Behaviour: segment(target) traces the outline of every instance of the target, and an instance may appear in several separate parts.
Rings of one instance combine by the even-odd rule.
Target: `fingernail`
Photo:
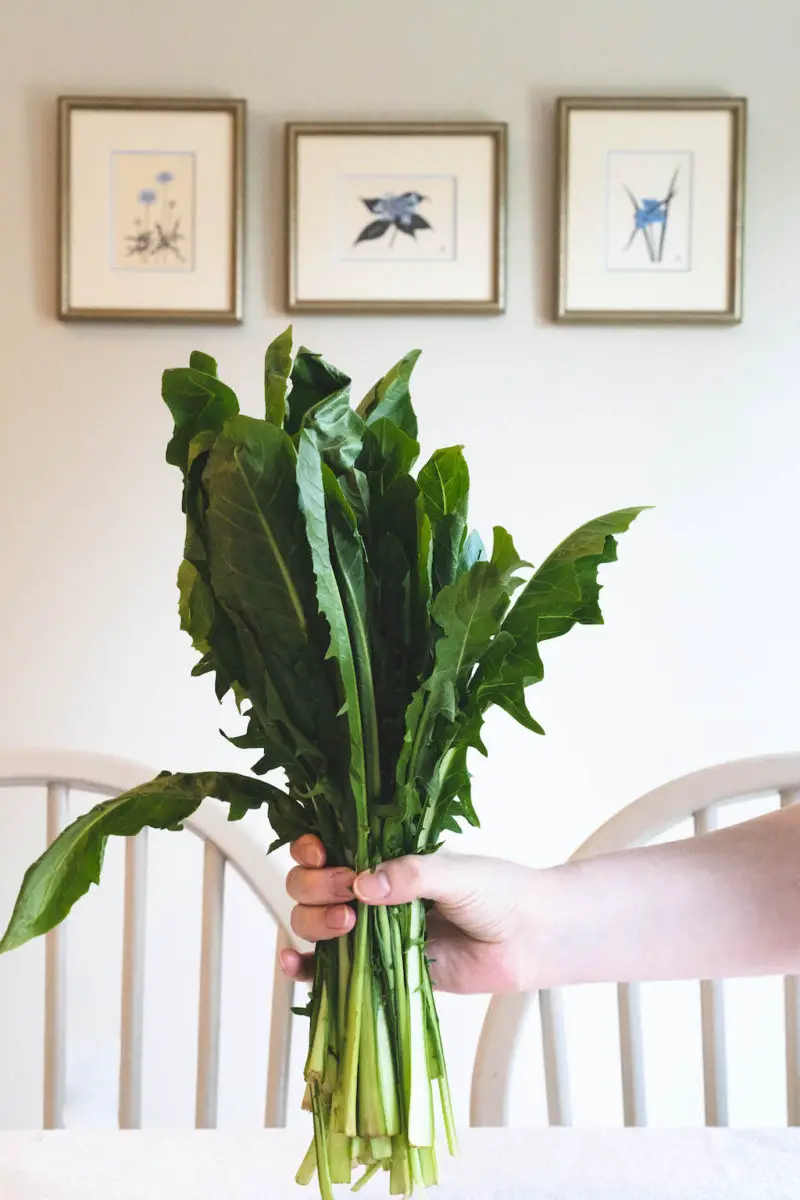
[[[333,880],[336,893],[347,899],[353,899],[353,888],[354,872],[348,868],[342,868],[334,873]]]
[[[281,969],[285,974],[290,974],[295,964],[296,954],[295,950],[285,949],[280,952],[279,958]]]
[[[302,864],[311,868],[321,867],[323,862],[323,855],[320,847],[315,841],[308,841],[299,843],[297,850],[297,854]]]
[[[384,870],[379,869],[374,872],[363,872],[354,881],[354,891],[359,898],[369,901],[379,901],[387,898],[391,889],[389,877]]]
[[[328,927],[334,930],[343,930],[349,925],[350,919],[350,910],[344,906],[339,906],[328,909],[326,916],[326,923]]]

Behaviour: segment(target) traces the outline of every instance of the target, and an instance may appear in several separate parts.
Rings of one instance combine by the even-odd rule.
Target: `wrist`
[[[570,982],[577,982],[580,974],[580,943],[587,940],[586,922],[587,910],[576,896],[581,884],[580,864],[566,863],[554,867],[539,869],[529,868],[529,876],[522,916],[519,991],[554,987]],[[575,919],[582,912],[583,918]]]

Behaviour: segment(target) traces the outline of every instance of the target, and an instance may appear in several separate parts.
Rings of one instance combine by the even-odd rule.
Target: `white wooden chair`
[[[692,819],[696,837],[715,829],[718,807],[735,800],[776,793],[782,807],[800,800],[800,753],[745,759],[715,766],[677,779],[639,798],[602,825],[572,856],[576,860],[648,843],[688,819]],[[509,1124],[511,1067],[521,1047],[526,1017],[537,993],[493,997],[482,1028],[472,1079],[470,1116],[472,1126],[501,1126]],[[720,981],[701,981],[700,990],[705,1124],[713,1127],[728,1124],[728,1108],[723,989]],[[624,1125],[639,1126],[646,1124],[646,1113],[639,986],[631,983],[617,984],[621,1076]],[[548,1119],[551,1126],[571,1125],[571,1110],[562,1000],[558,990],[538,992]],[[785,979],[786,1059],[787,1112],[789,1125],[800,1125],[800,999],[797,977]]]
[[[293,985],[279,970],[278,955],[282,948],[296,944],[289,927],[290,903],[285,893],[283,872],[234,823],[227,822],[225,809],[214,801],[205,801],[184,826],[204,841],[201,953],[195,1124],[199,1128],[215,1127],[217,1114],[224,879],[226,867],[232,867],[249,886],[278,928],[272,1000],[266,1089],[265,1126],[285,1126]],[[147,830],[126,842],[118,1121],[121,1129],[133,1129],[141,1126],[145,905],[147,882]],[[33,787],[46,790],[48,844],[68,822],[69,789],[109,798],[151,779],[155,772],[137,763],[100,755],[33,751],[0,753],[0,789]],[[61,926],[45,936],[44,1129],[63,1128],[66,1066],[66,1038],[65,939]]]

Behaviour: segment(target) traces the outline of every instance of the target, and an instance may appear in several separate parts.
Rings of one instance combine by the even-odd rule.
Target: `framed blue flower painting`
[[[565,321],[734,322],[741,320],[746,100],[722,98],[686,99],[577,98],[558,101],[559,205],[557,319]]]
[[[245,101],[200,99],[194,100],[64,97],[59,100],[59,149],[60,235],[59,316],[63,319],[236,322],[242,319],[242,246]]]
[[[500,123],[418,123],[344,124],[293,124],[287,127],[288,228],[287,303],[291,310],[375,313],[428,312],[496,313],[504,309],[504,253],[506,128]]]

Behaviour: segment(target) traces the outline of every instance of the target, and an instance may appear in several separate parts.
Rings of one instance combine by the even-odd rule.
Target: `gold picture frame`
[[[239,324],[243,318],[243,258],[246,101],[239,99],[63,96],[58,99],[58,282],[57,315],[63,320],[166,322]],[[138,184],[152,176],[146,188]]]
[[[286,204],[287,236],[286,301],[289,311],[324,313],[393,314],[501,314],[505,309],[506,192],[507,126],[496,122],[290,123],[286,129]],[[438,211],[447,215],[448,229],[429,250],[419,250],[415,230],[425,236],[436,227],[415,208],[430,198],[413,189],[397,195],[359,196],[356,186],[342,198],[342,182],[358,180],[376,190],[379,182],[396,180],[399,187],[412,188],[414,179],[427,180],[437,191]],[[389,241],[406,223],[415,222],[410,231],[413,240],[398,239],[403,250],[414,256],[402,261],[401,270],[388,256]],[[468,246],[458,239],[460,213],[455,197],[474,215],[479,234]],[[384,203],[404,201],[415,209],[390,220],[367,220]],[[343,210],[333,213],[315,211],[313,197],[329,194],[323,185],[333,185],[334,202]],[[368,225],[353,242],[349,223],[361,212],[358,203],[375,206],[362,216]],[[353,246],[365,243],[372,256],[369,270],[360,272]],[[379,238],[365,229],[387,224],[386,257],[377,259]],[[307,149],[316,142],[319,147],[316,158]],[[337,271],[342,294],[331,294],[337,290]]]
[[[557,100],[557,207],[556,320],[560,322],[625,323],[739,323],[742,316],[745,169],[747,102],[744,98],[711,97],[691,98],[568,97]],[[626,163],[646,190],[628,187],[621,173]],[[697,162],[702,164],[703,187],[695,186]],[[665,254],[667,228],[674,248]],[[679,207],[681,169],[686,177]]]

